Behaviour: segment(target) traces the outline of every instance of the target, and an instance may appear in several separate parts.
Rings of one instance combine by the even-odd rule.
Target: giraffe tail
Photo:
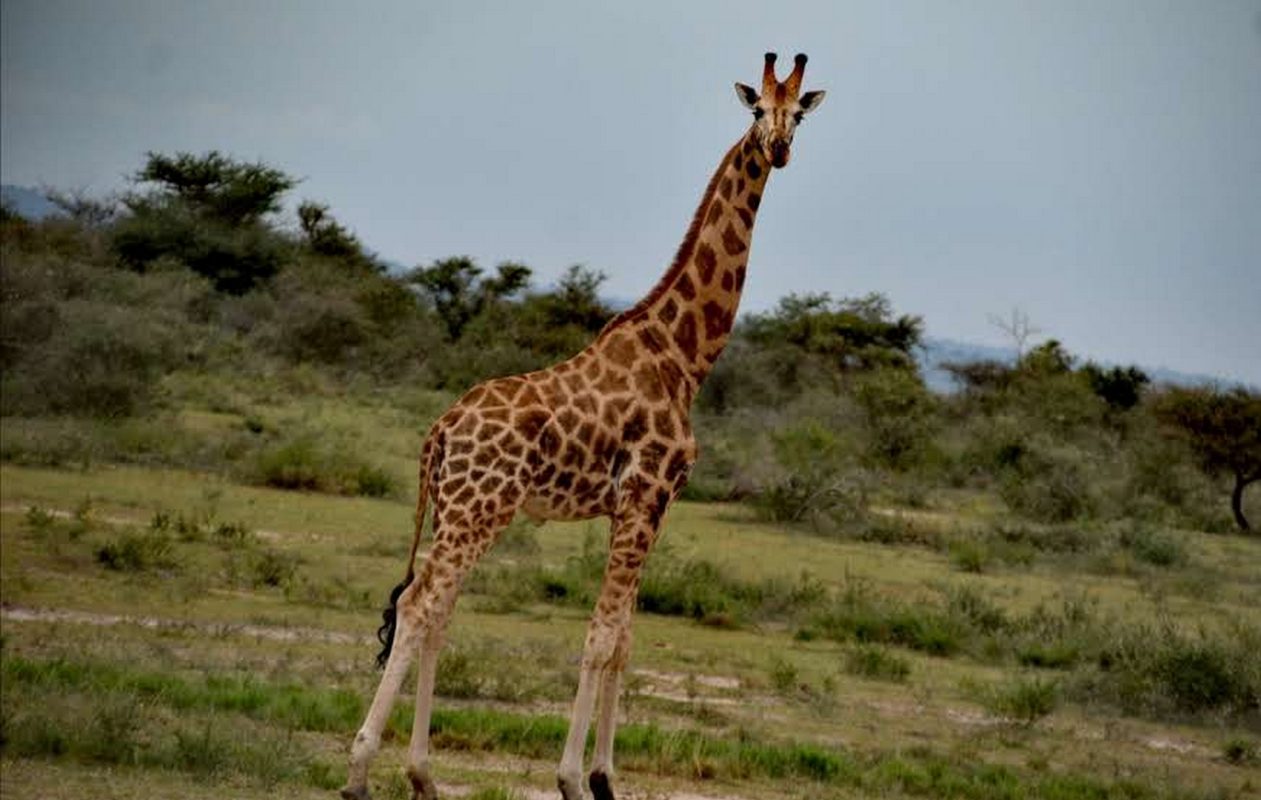
[[[439,437],[435,426],[423,444],[421,453],[417,508],[415,514],[414,533],[409,556],[406,577],[392,589],[387,606],[382,613],[382,625],[378,628],[377,637],[383,648],[376,658],[377,668],[384,668],[393,646],[397,623],[397,604],[400,596],[415,578],[415,563],[422,535],[428,500],[438,464],[440,447]]]

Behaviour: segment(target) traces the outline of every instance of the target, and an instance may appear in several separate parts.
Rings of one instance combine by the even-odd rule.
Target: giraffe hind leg
[[[464,578],[512,519],[512,512],[504,512],[494,518],[484,518],[473,523],[474,527],[465,529],[467,537],[460,536],[460,530],[444,521],[424,568],[425,579],[423,592],[418,595],[417,602],[423,622],[423,633],[419,642],[419,660],[412,732],[407,757],[407,775],[413,789],[413,800],[437,800],[438,792],[431,773],[429,755],[429,732],[438,657],[445,641],[445,632]],[[451,541],[462,539],[468,542],[462,558],[451,558]]]
[[[412,591],[404,590],[398,599],[394,646],[385,664],[381,680],[365,719],[352,744],[347,785],[340,791],[344,800],[369,800],[370,796],[367,784],[368,768],[379,747],[382,732],[392,709],[402,681],[406,674],[417,643],[421,620],[417,618],[411,600],[416,595],[414,585]]]

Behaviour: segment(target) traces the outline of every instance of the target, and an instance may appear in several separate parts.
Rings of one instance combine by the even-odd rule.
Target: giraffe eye
[[[756,120],[761,119],[765,113],[763,109],[759,107],[755,107],[753,110],[753,115]]]
[[[804,112],[799,111],[794,114],[794,120],[796,124],[800,124],[803,120],[804,116]]]

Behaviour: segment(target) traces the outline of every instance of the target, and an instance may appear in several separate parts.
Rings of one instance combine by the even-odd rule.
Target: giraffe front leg
[[[613,749],[617,719],[617,712],[622,678],[629,654],[631,636],[630,631],[630,619],[628,618],[621,630],[612,662],[604,672],[598,700],[595,749],[591,771],[588,782],[595,800],[614,800],[613,785]]]
[[[591,722],[603,667],[611,659],[616,643],[616,631],[607,622],[600,620],[598,611],[590,623],[580,670],[579,683],[574,701],[566,744],[558,772],[558,786],[563,800],[582,800],[582,769],[585,746]]]
[[[597,698],[597,691],[601,695],[599,724],[597,730],[597,750],[590,787],[598,800],[612,800],[611,786],[612,756],[617,697],[621,674],[629,649],[629,629],[639,582],[640,571],[655,535],[655,518],[647,515],[630,518],[623,515],[616,525],[599,599],[589,627],[566,745],[558,773],[558,785],[564,800],[582,800],[582,760]]]

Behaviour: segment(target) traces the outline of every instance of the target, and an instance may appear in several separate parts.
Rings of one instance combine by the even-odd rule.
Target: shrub
[[[1222,754],[1226,761],[1234,765],[1255,765],[1261,762],[1261,750],[1257,742],[1243,737],[1233,737],[1225,742],[1222,747]]]
[[[962,571],[973,573],[983,573],[990,560],[990,553],[984,542],[969,539],[952,542],[949,547],[950,558],[953,564]]]
[[[1020,678],[1004,685],[993,687],[983,695],[984,704],[990,712],[1025,726],[1030,726],[1053,712],[1059,703],[1060,691],[1058,683],[1035,678],[1029,679]]]
[[[769,675],[772,687],[780,694],[792,693],[797,690],[799,682],[799,672],[795,665],[787,660],[776,656],[769,667]]]
[[[17,364],[3,373],[3,412],[7,415],[69,414],[102,417],[128,416],[148,409],[155,400],[159,378],[174,361],[174,342],[170,327],[159,319],[125,307],[90,301],[66,301],[53,310],[56,323],[46,339],[26,348]]]
[[[1120,533],[1120,544],[1130,552],[1139,560],[1159,567],[1170,567],[1186,563],[1188,559],[1183,542],[1170,533],[1151,529],[1134,523]]]
[[[174,551],[174,542],[164,531],[126,531],[99,547],[96,552],[96,559],[107,568],[120,571],[170,570],[179,567],[179,562]]]
[[[937,609],[921,606],[903,606],[884,601],[870,595],[862,585],[850,585],[829,607],[813,616],[811,625],[823,635],[838,641],[851,640],[866,644],[896,644],[935,655],[948,656],[958,651],[962,645],[964,632],[958,621]]]
[[[1168,624],[1157,627],[1139,626],[1121,631],[1112,644],[1099,652],[1097,673],[1082,678],[1077,690],[1083,695],[1115,704],[1125,712],[1155,715],[1214,713],[1237,717],[1257,711],[1261,706],[1261,664],[1255,657],[1261,646],[1261,630],[1239,623],[1221,634],[1202,630],[1194,635],[1185,633]]]
[[[911,669],[909,661],[890,652],[885,648],[869,645],[861,645],[849,650],[846,655],[844,667],[847,673],[867,678],[897,682],[905,682],[909,676]]]
[[[281,587],[288,586],[295,576],[300,560],[299,556],[270,548],[264,548],[252,554],[250,567],[252,584],[256,586]]]
[[[853,383],[853,396],[864,414],[866,423],[867,457],[877,465],[897,470],[905,469],[923,460],[931,444],[931,438],[936,422],[933,398],[916,372],[909,369],[885,368],[871,371],[856,378]]]
[[[397,483],[392,475],[378,467],[364,462],[351,452],[335,442],[319,442],[312,434],[301,434],[294,438],[278,442],[262,449],[256,458],[248,477],[252,482],[283,489],[315,491],[337,494],[379,497],[393,495],[397,490]]]
[[[1017,660],[1023,666],[1051,669],[1064,669],[1071,668],[1079,660],[1081,655],[1080,651],[1075,645],[1065,642],[1033,642],[1020,647],[1017,651]]]
[[[778,431],[772,437],[775,460],[781,475],[755,497],[755,505],[764,517],[774,521],[792,522],[853,517],[865,504],[865,494],[862,484],[845,473],[848,460],[845,444],[830,430],[816,420]]]
[[[1019,466],[1009,471],[1000,484],[999,490],[1002,498],[1013,511],[1035,521],[1051,523],[1061,523],[1089,515],[1095,509],[1096,503],[1087,474],[1077,458],[1067,453],[1051,454],[1035,452],[1027,453],[1019,459]]]

